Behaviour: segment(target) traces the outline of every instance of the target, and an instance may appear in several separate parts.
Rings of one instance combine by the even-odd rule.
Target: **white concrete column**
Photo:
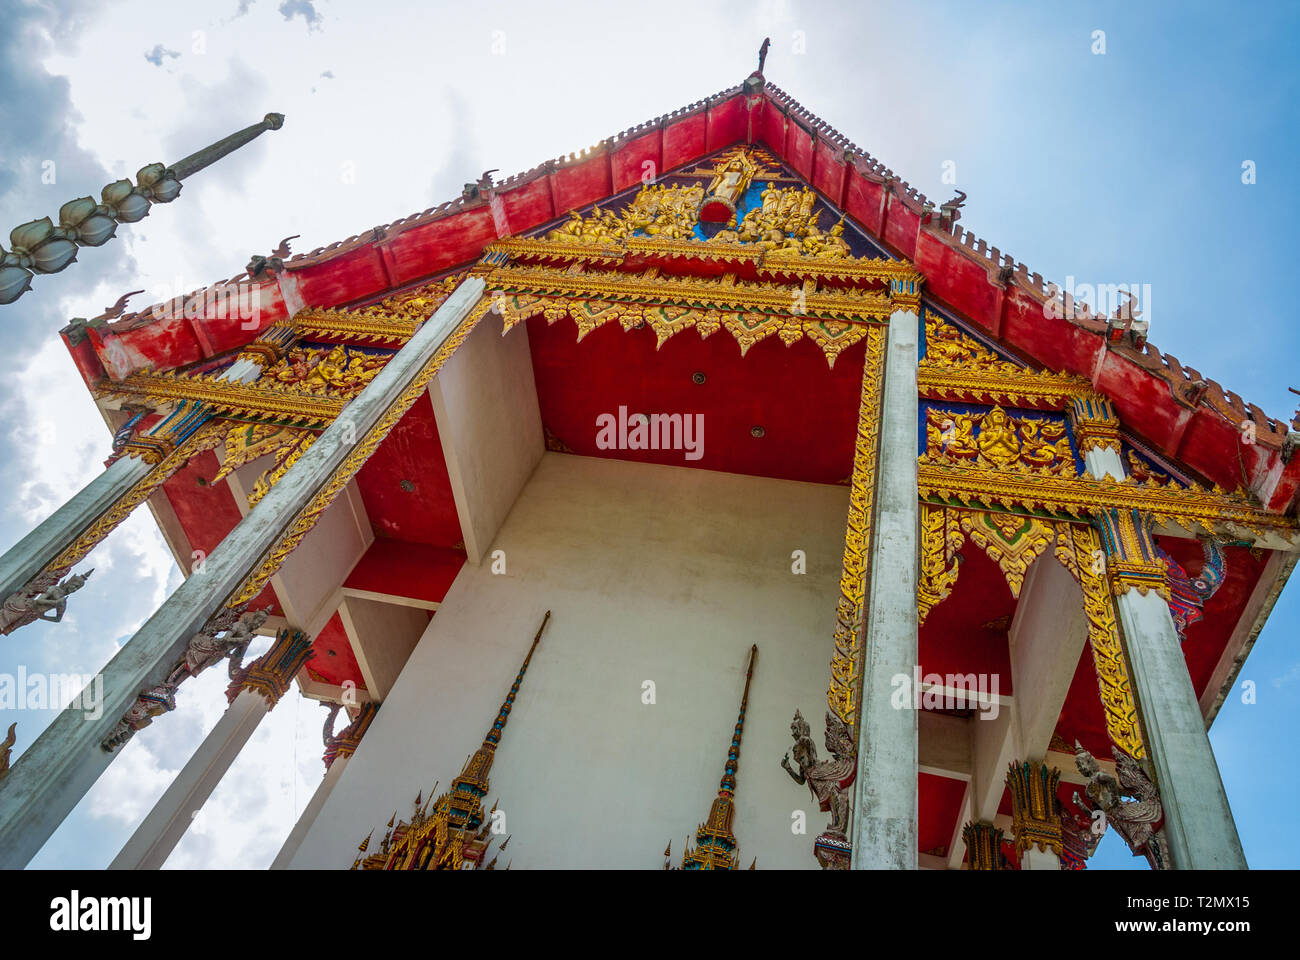
[[[160,869],[193,820],[271,707],[260,693],[242,689],[222,717],[109,866],[109,869]]]
[[[918,717],[910,702],[904,710],[894,708],[892,678],[899,675],[911,678],[918,659],[917,567],[919,514],[917,468],[918,395],[917,391],[918,317],[915,311],[897,310],[889,319],[876,494],[876,513],[870,540],[869,589],[865,614],[862,707],[859,723],[858,768],[854,789],[852,866],[856,869],[916,869],[918,865],[917,809]]]
[[[1165,818],[1165,830],[1174,866],[1180,869],[1246,869],[1247,864],[1170,611],[1164,599],[1153,590],[1144,595],[1131,588],[1115,599],[1143,724],[1144,738],[1155,767]]]
[[[121,457],[32,531],[21,539],[0,558],[0,599],[9,597],[21,590],[128,491],[148,474],[152,466],[138,457]]]
[[[481,297],[485,283],[478,277],[467,278],[283,477],[207,558],[203,576],[189,577],[123,647],[103,671],[101,710],[65,709],[18,760],[0,784],[0,867],[24,867],[114,758],[99,745],[141,692],[158,684],[183,653],[186,644],[238,589],[250,572],[354,451],[356,445],[403,393]]]
[[[1086,469],[1093,476],[1099,478],[1111,477],[1118,480],[1123,480],[1125,476],[1125,470],[1118,451],[1110,447],[1095,447],[1084,452],[1083,457]]]
[[[1061,867],[1059,858],[1053,849],[1042,850],[1036,847],[1030,847],[1021,854],[1021,870],[1052,870],[1059,871]]]
[[[296,823],[270,867],[274,870],[287,869],[290,863],[347,766],[351,755],[340,755],[327,769],[324,778]]]
[[[151,471],[153,466],[138,456],[122,456],[32,531],[0,557],[0,599],[9,597],[21,590]],[[148,436],[160,436],[181,429],[186,437],[209,416],[198,407],[182,405],[165,416],[149,432]],[[254,360],[241,357],[219,379],[246,384],[259,377],[263,367]]]

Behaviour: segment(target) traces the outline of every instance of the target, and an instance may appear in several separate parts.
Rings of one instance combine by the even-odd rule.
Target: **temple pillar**
[[[6,614],[0,615],[0,632],[8,633],[32,621],[21,615],[22,600],[54,584],[101,541],[144,500],[201,448],[201,430],[212,414],[203,404],[194,401],[177,403],[146,435],[116,438],[123,454],[58,510],[0,557],[0,598],[8,598]],[[295,335],[288,327],[272,327],[217,378],[226,382],[244,384],[258,379],[264,366],[279,358]]]
[[[324,758],[326,769],[324,777],[271,865],[269,869],[287,869],[290,863],[345,770],[351,757],[375,716],[379,705],[374,702],[363,703],[353,722],[337,735],[326,738],[326,750]],[[334,714],[331,710],[331,720]]]
[[[1147,519],[1135,511],[1109,510],[1098,515],[1097,522],[1107,554],[1107,562],[1115,593],[1115,602],[1142,723],[1143,738],[1153,764],[1165,818],[1164,829],[1174,867],[1181,869],[1245,869],[1247,865],[1165,593],[1165,567],[1155,550]]]
[[[858,768],[854,787],[852,868],[858,869],[916,869],[918,865],[917,813],[918,711],[895,706],[896,676],[911,678],[918,659],[918,617],[917,602],[918,534],[917,423],[918,312],[914,309],[899,309],[891,315],[887,337],[876,490],[876,512],[870,538],[869,584],[864,631],[862,707],[858,724]]]
[[[264,717],[287,691],[297,671],[311,656],[311,638],[299,631],[282,630],[268,652],[247,668],[238,671],[228,690],[229,708],[111,863],[108,869],[160,869]]]
[[[19,592],[68,546],[150,472],[151,465],[140,458],[127,456],[117,460],[0,557],[0,597],[9,597]]]
[[[1020,860],[1022,870],[1060,870],[1063,841],[1060,804],[1057,792],[1061,771],[1049,768],[1042,761],[1023,761],[1010,763],[1006,778],[1006,783],[1012,799],[1013,841]]]
[[[100,746],[140,695],[160,684],[183,653],[190,638],[203,630],[213,616],[256,597],[263,585],[420,394],[469,329],[460,325],[483,296],[484,282],[468,276],[248,515],[241,520],[207,559],[202,576],[190,576],[141,627],[101,672],[103,696],[96,710],[64,709],[19,759],[0,784],[0,867],[23,867],[107,767],[114,754]]]

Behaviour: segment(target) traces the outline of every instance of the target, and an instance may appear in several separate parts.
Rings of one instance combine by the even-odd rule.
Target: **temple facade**
[[[114,861],[114,868],[159,868],[260,720],[293,685],[323,705],[323,781],[273,862],[274,868],[1082,869],[1108,829],[1154,869],[1247,867],[1207,732],[1298,557],[1296,423],[1277,420],[1151,345],[1138,309],[1102,315],[957,226],[964,196],[936,206],[765,79],[761,67],[739,86],[499,183],[486,174],[452,202],[310,253],[255,256],[243,274],[170,303],[69,324],[61,336],[113,432],[106,472],[0,559],[0,631],[57,630],[100,541],[137,506],[147,504],[187,578],[104,669],[102,717],[70,706],[0,774],[0,863],[23,867],[132,737],[152,737],[186,701],[186,679],[212,667],[229,673],[228,711]],[[255,635],[275,636],[269,653],[245,663]]]

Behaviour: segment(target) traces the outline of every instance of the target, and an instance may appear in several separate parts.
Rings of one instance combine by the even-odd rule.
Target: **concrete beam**
[[[424,612],[414,607],[390,604],[354,597],[345,597],[337,609],[357,660],[367,690],[373,699],[381,701],[386,697],[430,621]]]
[[[525,324],[519,324],[502,337],[500,318],[492,313],[481,323],[433,381],[429,390],[469,561],[475,564],[482,562],[514,502],[546,450]]]

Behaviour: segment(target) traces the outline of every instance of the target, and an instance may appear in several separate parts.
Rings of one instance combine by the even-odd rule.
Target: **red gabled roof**
[[[1300,456],[1284,464],[1280,453],[1289,426],[1147,343],[1107,342],[1107,323],[1077,304],[1073,320],[1050,316],[1044,306],[1056,291],[1028,268],[953,224],[944,225],[924,196],[776,87],[752,76],[748,82],[629,129],[582,152],[553,160],[494,185],[481,195],[463,197],[288,260],[281,278],[259,281],[260,328],[288,318],[282,283],[312,306],[334,306],[368,300],[477,260],[484,246],[503,235],[525,232],[630,187],[641,179],[648,163],[658,172],[672,170],[739,141],[763,144],[892,252],[913,262],[926,278],[925,293],[1022,356],[1050,369],[1085,376],[1115,402],[1124,426],[1173,458],[1228,489],[1246,486],[1272,511],[1290,511],[1300,482]],[[185,315],[158,319],[148,309],[106,324],[68,327],[63,336],[89,386],[106,376],[116,380],[142,368],[171,369],[239,348],[257,333],[203,305]],[[209,297],[245,279],[242,275],[191,295]],[[1242,443],[1242,423],[1254,422],[1255,443]]]

